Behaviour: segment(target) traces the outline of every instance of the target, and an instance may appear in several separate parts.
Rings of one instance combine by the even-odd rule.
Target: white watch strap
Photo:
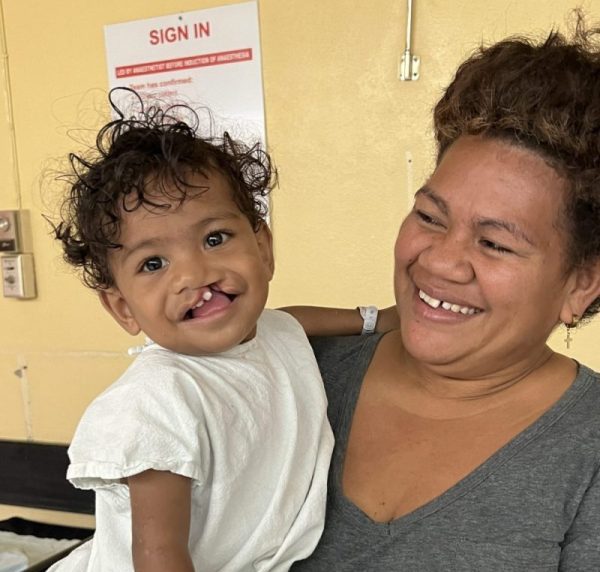
[[[359,306],[358,308],[361,316],[363,319],[363,326],[361,334],[371,334],[375,332],[378,314],[378,309],[374,306]]]

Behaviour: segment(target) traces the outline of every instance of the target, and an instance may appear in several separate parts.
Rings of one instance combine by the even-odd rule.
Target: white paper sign
[[[220,136],[225,129],[235,138],[251,143],[259,140],[265,143],[264,101],[263,96],[258,11],[256,1],[105,26],[105,39],[110,88],[124,86],[136,90],[145,100],[158,100],[168,103],[186,103],[195,109],[208,108],[212,114],[215,128],[213,134]]]

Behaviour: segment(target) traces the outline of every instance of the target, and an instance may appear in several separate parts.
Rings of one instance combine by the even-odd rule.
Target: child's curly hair
[[[61,206],[61,222],[53,227],[54,237],[62,242],[64,260],[81,270],[83,283],[92,289],[107,289],[115,284],[108,263],[108,251],[120,247],[119,240],[122,213],[141,208],[170,209],[169,202],[161,203],[159,196],[181,203],[208,188],[187,183],[191,171],[206,175],[211,170],[221,173],[229,184],[235,203],[257,231],[267,215],[264,198],[276,184],[276,173],[269,156],[258,143],[251,147],[233,139],[226,133],[220,138],[198,136],[198,114],[186,105],[173,105],[163,109],[154,105],[146,107],[137,93],[124,87],[110,91],[109,101],[118,118],[102,127],[96,137],[95,147],[86,156],[69,154],[71,171],[60,178],[68,182],[68,190]],[[128,91],[138,100],[140,112],[127,118],[114,102],[115,92]],[[180,119],[185,112],[186,120]]]
[[[455,77],[433,111],[439,161],[448,147],[462,135],[480,135],[523,146],[538,153],[569,182],[569,187],[565,202],[566,208],[565,219],[568,238],[567,257],[569,269],[597,261],[600,255],[600,29],[586,29],[582,12],[576,11],[577,20],[572,41],[554,31],[541,43],[517,36],[481,49],[459,67]],[[600,311],[600,297],[592,303],[583,316],[588,317]]]

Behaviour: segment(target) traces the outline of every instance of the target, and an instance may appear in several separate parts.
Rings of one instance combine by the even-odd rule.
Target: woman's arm
[[[278,309],[288,312],[299,321],[308,335],[316,336],[333,335],[352,335],[361,333],[363,326],[363,319],[357,309],[348,309],[305,306],[290,306]],[[395,305],[379,310],[375,331],[383,333],[399,327],[400,322]]]
[[[191,506],[191,479],[165,471],[148,470],[127,479],[130,492],[132,515],[132,548],[134,568],[136,572],[195,572],[188,548]]]

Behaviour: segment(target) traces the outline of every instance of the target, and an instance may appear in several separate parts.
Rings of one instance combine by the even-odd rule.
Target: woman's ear
[[[269,279],[273,278],[274,270],[274,260],[272,238],[272,234],[266,222],[261,222],[259,228],[256,232],[256,238],[262,260],[269,272]]]
[[[560,314],[560,320],[567,325],[573,323],[575,316],[580,318],[586,310],[600,295],[600,260],[575,269],[569,279],[570,284],[566,299]]]
[[[101,302],[104,307],[122,327],[131,335],[136,335],[140,333],[141,329],[131,312],[128,304],[117,288],[110,288],[108,289],[100,290],[98,294]]]

